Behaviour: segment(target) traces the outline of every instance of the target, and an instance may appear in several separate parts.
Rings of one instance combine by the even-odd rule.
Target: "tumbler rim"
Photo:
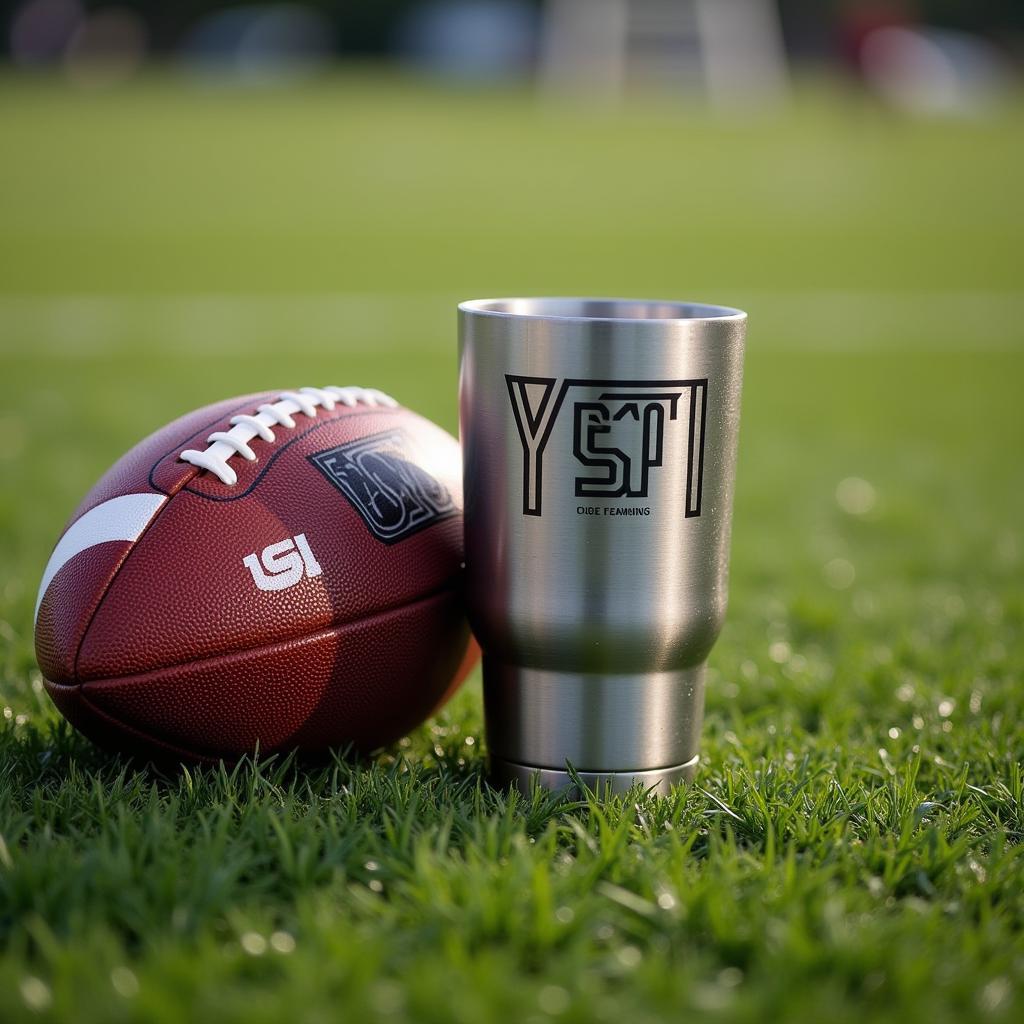
[[[460,302],[459,312],[476,316],[513,320],[542,322],[678,324],[709,321],[724,322],[738,322],[746,319],[747,313],[734,307],[688,301],[599,297],[535,296],[476,299]],[[594,312],[586,312],[590,306]]]

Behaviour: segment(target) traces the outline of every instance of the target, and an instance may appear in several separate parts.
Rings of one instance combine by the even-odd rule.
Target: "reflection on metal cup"
[[[698,761],[706,659],[723,623],[727,600],[728,557],[746,314],[724,307],[672,302],[565,298],[475,300],[460,305],[460,422],[464,464],[467,593],[471,622],[483,650],[486,729],[493,778],[526,789],[532,778],[553,789],[571,784],[570,766],[586,784],[622,791],[637,782],[660,793],[693,774]]]

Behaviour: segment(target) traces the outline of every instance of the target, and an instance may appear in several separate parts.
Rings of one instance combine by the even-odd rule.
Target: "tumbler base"
[[[601,772],[581,771],[574,774],[586,787],[599,795],[607,791],[613,794],[622,794],[638,783],[647,791],[660,796],[669,795],[676,784],[692,780],[699,762],[699,754],[682,764],[651,770]],[[525,794],[529,793],[534,781],[541,788],[557,791],[565,791],[576,787],[576,779],[567,771],[523,765],[493,757],[490,762],[490,776],[493,783],[502,788],[514,788]]]
[[[587,673],[530,668],[502,662],[484,655],[483,679],[487,748],[493,761],[550,770],[562,777],[567,763],[582,774],[602,776],[671,772],[695,762],[699,749],[705,685],[705,666],[701,664],[684,669],[634,673]]]

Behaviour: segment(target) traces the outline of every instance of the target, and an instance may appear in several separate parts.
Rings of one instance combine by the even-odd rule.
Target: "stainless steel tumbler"
[[[726,609],[729,542],[746,317],[739,310],[691,303],[577,298],[514,298],[464,302],[460,309],[460,423],[464,462],[466,569],[471,623],[483,650],[486,729],[493,778],[526,789],[532,776],[553,789],[570,784],[569,764],[587,784],[622,791],[637,781],[660,793],[693,774],[698,761],[706,658],[720,631]]]

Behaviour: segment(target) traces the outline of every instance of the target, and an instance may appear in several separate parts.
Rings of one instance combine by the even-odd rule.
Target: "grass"
[[[1008,1021],[1020,1018],[1024,969],[1024,695],[1024,484],[1021,473],[1024,292],[1020,289],[1024,99],[977,123],[903,121],[828,85],[805,89],[785,113],[725,118],[649,101],[619,111],[541,107],[523,94],[456,94],[390,78],[351,74],[286,91],[207,91],[164,74],[108,94],[75,94],[49,80],[0,80],[0,371],[0,704],[0,1018],[75,1021],[630,1021]],[[76,501],[118,453],[175,414],[229,393],[305,383],[372,383],[455,429],[454,301],[509,293],[666,295],[740,304],[752,314],[734,531],[731,618],[712,656],[703,764],[695,784],[667,799],[517,799],[486,787],[478,679],[443,714],[372,765],[267,762],[159,775],[98,751],[62,724],[42,693],[32,654],[31,609],[46,553]]]

